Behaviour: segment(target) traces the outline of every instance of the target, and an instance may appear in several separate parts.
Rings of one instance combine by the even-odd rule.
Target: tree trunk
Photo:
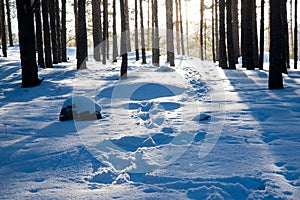
[[[179,12],[180,22],[180,26],[181,38],[180,36],[181,40],[181,49],[182,55],[185,55],[184,39],[183,26],[182,11],[182,5],[181,0],[179,0]],[[188,35],[186,36],[188,37]],[[188,38],[187,39],[188,42]]]
[[[177,0],[175,0],[176,10],[176,25],[175,23],[176,29],[176,44],[177,54],[180,55],[180,34],[179,19],[179,1]]]
[[[92,12],[93,30],[93,37],[94,57],[95,61],[100,61],[100,19],[100,1],[98,0],[92,0]]]
[[[260,30],[260,50],[259,65],[259,69],[262,70],[263,70],[264,60],[264,40],[265,42],[264,37],[264,12],[265,14],[264,10],[265,0],[261,0],[261,13]]]
[[[53,64],[58,64],[58,53],[57,48],[58,50],[57,41],[57,34],[56,17],[56,0],[50,0],[49,3],[49,10],[50,18],[51,36],[52,47],[53,59]]]
[[[31,0],[16,0],[17,8],[17,13],[19,32],[20,55],[21,59],[22,73],[22,87],[26,88],[27,87],[33,87],[39,85],[41,82],[38,77],[38,71],[36,61],[35,45],[34,30],[34,24],[33,13],[32,9]]]
[[[6,0],[6,3],[7,17],[8,33],[9,37],[9,46],[12,47],[13,45],[13,38],[12,34],[11,21],[11,16],[10,1],[8,0]]]
[[[125,7],[126,21],[127,39],[127,48],[128,50],[126,51],[131,52],[131,38],[130,34],[131,36],[130,31],[130,16],[129,9],[128,0],[125,0]]]
[[[139,1],[135,0],[135,47],[136,57],[136,61],[140,60],[139,59],[139,43],[138,28],[138,2]]]
[[[289,31],[290,39],[290,44],[291,42],[290,47],[292,49],[294,49],[294,45],[293,30],[293,0],[290,0],[290,21],[289,25],[290,33]],[[294,54],[292,50],[291,52],[291,58],[295,57],[294,56]]]
[[[118,47],[117,34],[116,19],[116,0],[113,0],[113,59],[112,57],[113,61],[113,62],[117,62],[118,51]]]
[[[86,18],[85,11],[86,13],[85,4],[85,0],[78,0],[78,25],[77,42],[77,46],[76,48],[78,53],[77,54],[77,69],[86,69],[86,60],[88,55],[87,40],[86,20]]]
[[[257,22],[256,5],[256,0],[253,0],[252,9],[253,9],[252,16],[253,14],[252,23],[253,29],[252,27],[253,33],[253,57],[254,69],[256,66],[257,68],[259,64],[258,55],[258,43],[257,26]]]
[[[227,0],[226,2],[227,20],[227,45],[228,53],[229,69],[236,69],[235,63],[236,64],[235,58],[236,59],[235,49],[234,45],[233,30],[232,9],[232,0]]]
[[[74,12],[75,24],[75,46],[77,46],[77,42],[78,26],[78,0],[74,0],[73,5]],[[76,59],[78,55],[77,54],[77,50],[76,53]]]
[[[1,10],[0,12],[1,16],[0,14],[1,26],[2,24],[1,29],[1,33],[2,49],[3,57],[7,57],[7,49],[6,34],[6,30],[5,25],[6,27],[5,20],[5,13],[4,0],[0,0],[0,10]]]
[[[200,58],[201,60],[205,59],[203,57],[203,46],[204,48],[203,39],[203,33],[204,17],[204,0],[200,0],[200,36],[199,34],[200,40]]]
[[[40,0],[36,0],[35,10],[36,32],[36,39],[38,55],[38,64],[41,68],[45,68],[44,55],[43,47],[42,34],[42,26],[41,17],[40,4]]]
[[[288,74],[287,68],[290,68],[289,51],[289,39],[287,15],[287,0],[282,0],[282,4],[281,8],[282,10],[281,15],[282,13],[283,26],[283,44],[285,50],[284,52],[284,56],[282,60],[284,63],[285,61],[285,68],[283,63],[282,67],[283,65],[282,71],[283,73]]]
[[[215,12],[214,8],[215,10],[214,6],[215,7],[214,1],[212,1],[212,13],[211,11],[212,17],[211,15],[212,19],[211,27],[212,29],[212,50],[213,60],[214,64],[216,62],[215,47],[215,15],[214,10]]]
[[[239,38],[240,40],[239,33],[239,21],[238,4],[238,0],[232,0],[232,20],[233,38],[234,46],[235,58],[235,62],[238,63],[238,58],[239,58],[241,54],[240,49],[240,45]]]
[[[61,52],[62,62],[67,62],[67,56],[66,39],[66,0],[62,0],[62,7],[61,26],[62,24],[61,29]]]
[[[295,0],[295,6],[294,11],[295,9],[294,18],[294,69],[297,69],[298,59],[298,21],[297,16],[298,18],[297,11],[298,9],[297,8],[298,4],[297,6],[297,0]]]
[[[154,66],[159,66],[160,64],[160,63],[159,41],[158,23],[158,13],[157,0],[152,0],[152,18],[153,16],[152,25],[153,32],[152,39],[152,62]]]
[[[120,12],[121,20],[121,52],[122,58],[121,71],[121,79],[127,79],[127,72],[128,62],[128,58],[127,49],[128,51],[127,44],[127,33],[128,31],[126,29],[126,20],[125,5],[124,0],[120,0],[120,8],[121,14]]]
[[[167,59],[170,63],[170,66],[175,66],[174,57],[174,43],[173,26],[173,1],[171,0],[166,0],[166,24],[167,29],[166,33],[167,41]]]
[[[281,8],[282,4],[281,0],[271,0],[270,3],[270,34],[271,38],[270,43],[270,61],[269,82],[269,89],[281,89],[283,88],[282,67],[282,61],[285,49],[283,43],[284,30],[283,29],[283,19],[281,19],[282,15],[282,10]]]
[[[145,41],[144,23],[143,20],[144,20],[143,17],[143,13],[142,0],[140,0],[140,17],[141,33],[141,39],[142,55],[142,64],[146,64],[146,56]]]
[[[61,63],[62,62],[61,55],[61,30],[60,15],[59,0],[56,0],[55,5],[55,11],[56,15],[55,13],[56,21],[56,31],[57,47],[57,53],[58,63]]]
[[[50,34],[49,19],[48,7],[49,9],[49,4],[48,0],[42,0],[42,9],[43,21],[44,39],[45,62],[46,68],[51,68],[53,67],[52,62],[52,56],[51,41]]]
[[[224,69],[228,68],[227,63],[226,47],[225,30],[225,0],[219,0],[219,34],[220,38],[219,45],[219,66]]]
[[[103,38],[102,53],[103,57],[102,62],[105,66],[106,62],[107,56],[106,54],[108,54],[107,50],[108,36],[108,2],[107,0],[103,0]]]
[[[219,60],[219,25],[218,21],[219,23],[218,10],[218,0],[215,0],[215,23],[216,21],[215,26],[215,30],[216,46],[216,60]]]

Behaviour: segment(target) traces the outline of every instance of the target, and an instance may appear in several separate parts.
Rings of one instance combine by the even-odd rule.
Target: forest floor
[[[38,88],[21,88],[21,73],[17,47],[9,50],[9,59],[0,57],[0,199],[188,199],[300,199],[300,70],[290,70],[288,75],[284,75],[284,90],[268,90],[268,70],[247,71],[241,68],[234,70],[222,70],[210,62],[204,62],[194,58],[176,57],[176,67],[169,67],[162,56],[161,67],[154,67],[150,64],[142,65],[134,59],[133,54],[129,54],[128,80],[119,80],[119,63],[105,66],[88,60],[88,70],[76,71],[73,56],[69,62],[57,65],[52,69],[39,69],[39,76],[46,78]],[[101,105],[103,119],[95,121],[75,121],[59,122],[59,115],[62,105],[67,98],[80,95],[88,97]]]

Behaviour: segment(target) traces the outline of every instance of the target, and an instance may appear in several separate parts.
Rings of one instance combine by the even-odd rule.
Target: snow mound
[[[158,72],[175,72],[176,70],[170,67],[166,66],[162,66],[160,67],[155,71]]]
[[[84,121],[101,119],[102,118],[101,113],[101,106],[91,99],[83,96],[74,96],[69,98],[64,102],[64,103],[61,110],[59,118],[60,121],[74,120],[79,121]]]
[[[202,114],[200,114],[196,116],[191,120],[196,121],[204,121],[212,119],[210,118],[212,117],[204,113]]]

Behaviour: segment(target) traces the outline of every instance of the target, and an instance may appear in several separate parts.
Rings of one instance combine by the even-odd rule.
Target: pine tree
[[[26,88],[27,87],[33,87],[38,85],[42,82],[38,77],[38,70],[36,62],[35,42],[34,33],[34,25],[33,8],[31,4],[31,0],[16,0],[17,9],[17,13],[19,33],[19,38],[20,52],[22,72],[22,87]]]
[[[117,62],[118,50],[117,32],[116,21],[116,0],[113,0],[113,59],[112,57],[113,61],[113,62]]]
[[[140,60],[139,59],[139,46],[138,48],[139,44],[138,46],[139,42],[138,29],[138,2],[139,1],[135,0],[135,45],[136,61]]]
[[[240,45],[239,38],[240,40],[239,33],[239,19],[238,4],[238,0],[232,0],[232,22],[233,40],[234,46],[235,58],[235,62],[238,63],[238,58],[240,57],[241,53],[240,49]]]
[[[94,57],[95,61],[100,61],[100,26],[100,1],[98,0],[92,0],[92,13],[93,31],[93,37],[94,53]]]
[[[174,43],[173,26],[173,1],[171,0],[166,0],[166,23],[167,29],[166,33],[167,41],[167,59],[170,63],[170,66],[175,66],[174,57]]]
[[[226,49],[225,24],[225,0],[219,0],[219,38],[220,36],[219,45],[219,66],[224,69],[228,68],[227,61]]]
[[[6,4],[7,18],[8,33],[9,37],[9,45],[10,47],[14,46],[13,43],[12,29],[11,22],[11,14],[10,1],[8,0],[6,0]]]
[[[86,69],[86,61],[88,53],[87,42],[87,38],[86,21],[86,17],[85,13],[86,9],[86,1],[84,0],[78,0],[78,22],[77,39],[77,43],[76,41],[77,47],[76,45],[77,53],[77,69]]]
[[[297,69],[298,59],[298,44],[297,46],[298,42],[298,19],[297,10],[298,12],[297,5],[298,7],[297,2],[297,0],[295,0],[294,15],[294,69]]]
[[[261,13],[260,30],[260,50],[259,65],[259,69],[262,70],[263,70],[264,60],[264,41],[265,43],[264,36],[264,12],[265,14],[264,10],[265,0],[261,0]]]
[[[107,52],[108,37],[108,2],[107,0],[103,0],[103,38],[102,53],[103,55],[102,62],[105,66],[107,57],[108,51]]]
[[[158,21],[158,11],[157,0],[152,0],[152,62],[154,66],[159,66],[160,59],[159,45],[159,38]]]
[[[40,0],[36,0],[35,11],[35,15],[36,27],[35,25],[36,31],[35,30],[36,36],[36,40],[38,55],[38,64],[41,68],[45,68],[44,55],[43,47],[42,34],[42,26],[41,17],[40,4]]]
[[[1,28],[0,26],[1,30],[1,35],[2,49],[3,57],[7,57],[7,49],[6,34],[6,30],[5,25],[6,27],[5,20],[5,13],[4,0],[0,0],[0,12]]]
[[[66,0],[62,0],[61,22],[61,52],[62,62],[67,62],[67,55],[66,38]]]
[[[234,45],[233,31],[232,8],[232,0],[226,0],[226,4],[227,18],[227,45],[228,53],[229,69],[236,69],[235,63],[237,62],[235,60],[236,58],[235,50]]]
[[[203,60],[204,58],[203,45],[204,47],[203,40],[203,34],[204,18],[204,0],[200,0],[200,37],[199,35],[200,39],[200,59]]]
[[[59,0],[56,0],[55,5],[55,14],[56,28],[56,32],[57,48],[57,59],[58,63],[61,63],[62,62],[61,55],[61,30],[60,15]]]
[[[121,24],[121,52],[122,58],[121,71],[120,77],[121,75],[121,79],[127,79],[127,72],[128,62],[128,58],[127,49],[128,51],[127,44],[127,33],[128,31],[126,29],[126,17],[125,8],[125,4],[124,0],[120,0],[120,6]]]
[[[45,63],[45,67],[47,68],[51,68],[53,67],[52,62],[52,54],[50,33],[49,20],[49,11],[48,13],[49,5],[49,0],[42,0],[42,11],[43,21],[44,39]]]
[[[140,0],[140,18],[141,34],[141,40],[142,56],[142,64],[146,64],[146,56],[145,41],[144,23],[143,13],[142,0]]]
[[[281,0],[271,0],[270,3],[270,37],[271,35],[270,42],[270,61],[269,82],[269,89],[282,89],[283,87],[282,66],[282,59],[285,51],[283,39],[284,32],[283,27],[283,20],[281,19],[282,15],[282,8],[281,10],[282,4]]]

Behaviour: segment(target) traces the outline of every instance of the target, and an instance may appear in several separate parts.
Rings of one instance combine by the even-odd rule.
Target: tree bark
[[[176,10],[176,25],[175,23],[176,29],[176,44],[177,54],[180,55],[180,31],[179,22],[180,24],[179,19],[179,1],[177,0],[175,0]]]
[[[270,43],[270,61],[269,82],[269,89],[281,89],[283,88],[282,67],[282,61],[284,54],[285,49],[284,46],[283,39],[284,33],[283,26],[282,11],[281,6],[282,8],[282,0],[271,0],[270,3],[270,34],[271,38]]]
[[[181,40],[181,49],[182,55],[185,55],[185,50],[184,39],[183,26],[182,11],[182,7],[181,0],[179,0],[179,10],[180,24],[180,28],[181,38],[180,36]],[[186,36],[188,37],[188,35]],[[188,42],[188,38],[187,39]]]
[[[135,0],[135,45],[136,61],[140,60],[139,59],[139,43],[138,28],[138,2],[139,1]]]
[[[258,43],[257,26],[257,22],[256,5],[256,0],[253,0],[252,9],[253,9],[252,13],[253,17],[252,19],[252,23],[253,29],[252,27],[253,33],[253,57],[254,69],[256,66],[257,68],[259,64],[258,55]]]
[[[38,55],[38,64],[41,68],[45,68],[44,55],[43,47],[42,34],[42,26],[41,17],[40,4],[40,0],[36,0],[35,11],[36,31],[36,40]]]
[[[1,10],[0,12],[1,16],[0,14],[1,26],[1,35],[2,49],[3,57],[7,57],[7,45],[6,38],[5,17],[5,13],[4,0],[0,0],[0,10]]]
[[[140,0],[140,17],[141,33],[141,39],[142,55],[142,64],[146,64],[146,56],[145,41],[144,23],[143,20],[144,20],[143,13],[142,0]]]
[[[55,5],[55,10],[56,26],[56,31],[57,47],[57,59],[58,63],[61,63],[62,62],[61,55],[61,30],[60,15],[59,0],[56,0]]]
[[[152,25],[153,23],[152,28],[153,29],[152,32],[153,32],[152,37],[152,62],[154,66],[159,66],[160,64],[159,42],[158,22],[158,13],[157,0],[152,0],[152,18],[153,16]]]
[[[170,63],[170,66],[175,66],[174,57],[174,43],[173,26],[173,1],[171,0],[166,0],[166,23],[167,29],[166,33],[167,41],[167,59]]]
[[[232,0],[227,0],[226,2],[227,20],[227,45],[228,53],[229,69],[236,69],[236,65],[235,67],[236,62],[235,59],[236,57],[234,43],[233,32],[233,28],[232,23],[233,25],[232,14]]]
[[[219,35],[220,39],[219,44],[219,66],[224,69],[228,68],[227,62],[226,47],[225,30],[225,0],[219,0]]]
[[[218,8],[219,8],[218,5],[218,0],[215,0],[215,23],[216,21],[215,26],[215,31],[216,35],[215,33],[216,43],[216,60],[219,60],[219,25]]]
[[[127,79],[127,72],[128,62],[128,58],[127,49],[128,51],[127,44],[127,32],[129,32],[125,29],[127,28],[126,23],[125,3],[124,0],[120,0],[120,6],[121,24],[121,49],[122,61],[121,68],[120,73],[121,71],[120,77],[121,75],[121,80],[126,79]]]
[[[127,51],[130,52],[131,52],[131,41],[130,26],[130,18],[129,14],[130,16],[129,9],[128,0],[125,0],[125,7],[126,21],[127,37]]]
[[[116,21],[116,0],[113,0],[113,59],[112,57],[113,61],[113,62],[117,62],[118,50],[117,34]]]
[[[239,33],[239,21],[238,4],[238,0],[232,0],[232,20],[233,38],[234,46],[235,58],[235,62],[238,63],[238,58],[240,57],[241,53],[240,49],[240,45],[239,38],[240,40]]]
[[[67,62],[67,55],[66,38],[66,30],[67,32],[66,25],[66,0],[62,0],[62,7],[61,26],[62,24],[61,29],[61,52],[62,62]]]
[[[33,87],[38,85],[42,82],[38,77],[38,70],[36,62],[35,43],[34,32],[34,28],[33,9],[31,4],[31,0],[16,0],[17,8],[17,13],[19,33],[20,55],[21,59],[22,73],[22,87],[26,88],[27,87]]]
[[[94,57],[95,61],[100,61],[100,26],[100,1],[98,0],[92,0],[92,12],[93,30],[93,37]]]
[[[265,43],[264,36],[264,14],[265,0],[261,0],[261,13],[260,30],[260,50],[259,65],[259,69],[262,70],[263,70],[264,60],[264,41]]]
[[[44,38],[44,42],[45,60],[45,67],[47,68],[51,68],[53,67],[52,62],[52,54],[50,33],[49,20],[49,14],[48,10],[49,8],[49,4],[48,0],[42,0],[42,10],[43,22]]]
[[[204,59],[203,55],[204,57],[203,48],[204,47],[203,40],[203,34],[204,18],[204,0],[200,0],[200,37],[199,35],[200,39],[200,59],[202,60]]]
[[[57,41],[57,34],[56,17],[56,0],[50,0],[49,3],[49,10],[50,18],[51,36],[52,48],[53,60],[53,64],[58,64],[58,53],[57,48],[58,50]]]
[[[215,47],[215,12],[214,14],[215,8],[215,4],[213,0],[212,3],[212,9],[211,7],[212,11],[211,10],[212,17],[212,21],[211,25],[212,31],[212,50],[213,60],[214,64],[216,62]]]
[[[11,24],[11,16],[10,1],[8,0],[6,0],[6,3],[7,17],[8,33],[9,37],[9,45],[10,47],[14,46],[13,43],[13,38]]]
[[[298,6],[297,4],[297,0],[295,0],[295,6],[294,11],[295,9],[294,18],[294,69],[297,69],[298,59],[298,21],[297,16],[298,18],[297,11],[298,11],[297,6]]]
[[[102,57],[102,62],[105,66],[107,57],[108,51],[107,52],[108,37],[108,2],[107,0],[103,0],[103,40],[102,51],[103,59]]]
[[[87,40],[86,20],[86,14],[85,16],[86,8],[85,10],[86,6],[85,3],[87,2],[84,0],[78,0],[78,25],[77,42],[77,46],[76,48],[78,53],[77,54],[77,69],[86,69],[86,60],[88,55]]]

